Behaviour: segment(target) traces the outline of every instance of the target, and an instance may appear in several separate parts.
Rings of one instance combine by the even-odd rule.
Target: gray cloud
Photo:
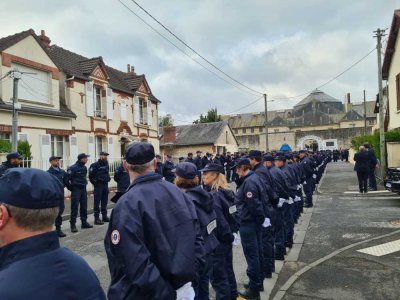
[[[345,69],[375,46],[372,31],[379,27],[389,27],[397,0],[336,1],[308,0],[301,1],[255,0],[242,1],[238,0],[169,1],[139,0],[141,4],[192,46],[229,74],[255,89],[267,92],[270,98],[293,96],[317,87]],[[134,65],[138,73],[145,73],[155,95],[163,101],[160,110],[162,114],[171,113],[176,120],[190,121],[214,106],[221,112],[230,112],[258,98],[232,87],[203,69],[158,36],[116,1],[102,0],[70,1],[20,0],[8,1],[0,2],[0,16],[3,22],[0,31],[0,37],[31,28],[37,31],[44,29],[53,42],[65,48],[89,57],[102,56],[107,64],[125,71],[127,63]],[[341,100],[346,92],[353,93],[353,99],[361,100],[362,90],[366,88],[368,98],[373,99],[377,89],[376,52],[346,74],[322,89],[329,94]],[[270,104],[271,109],[289,108],[300,99],[276,101]],[[128,0],[124,0],[134,11],[159,28]],[[263,110],[263,102],[259,102],[243,111]]]

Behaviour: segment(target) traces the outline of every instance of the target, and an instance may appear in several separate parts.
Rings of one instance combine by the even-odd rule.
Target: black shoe
[[[304,205],[304,208],[309,208],[313,207],[313,204],[312,203],[308,203]]]
[[[275,260],[284,261],[284,254],[282,253],[275,253]]]
[[[244,291],[240,291],[239,294],[242,298],[249,300],[259,300],[260,298],[260,292],[255,290],[245,289]]]
[[[62,228],[56,228],[56,230],[58,237],[63,238],[61,237],[66,237],[66,234],[60,229]]]
[[[266,279],[271,278],[272,278],[272,272],[268,272],[270,273],[265,273],[264,276],[264,278],[268,278]],[[265,291],[263,290],[265,289],[261,290],[259,291]]]
[[[249,288],[249,284],[247,283],[246,282],[243,286],[245,290],[248,290]],[[259,289],[259,291],[263,292],[264,290],[264,286],[262,283],[262,285]]]
[[[293,239],[290,240],[286,242],[285,241],[285,245],[286,247],[291,249],[293,246]]]
[[[82,223],[81,228],[84,229],[94,228],[93,227],[93,225],[89,224],[89,223],[85,221],[83,222]]]
[[[101,218],[96,218],[94,222],[95,225],[102,225],[105,223],[99,219]]]
[[[102,219],[103,222],[110,222],[110,220],[108,216],[103,216]]]
[[[71,224],[70,229],[71,227],[71,232],[74,233],[78,232],[77,228],[75,224]]]

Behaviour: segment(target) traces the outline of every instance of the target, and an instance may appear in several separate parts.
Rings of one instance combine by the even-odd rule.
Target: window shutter
[[[70,136],[70,153],[69,164],[73,164],[77,159],[78,153],[78,149],[77,136]]]
[[[41,157],[41,168],[42,170],[46,170],[48,167],[48,160],[51,155],[51,138],[50,134],[41,134],[40,137]]]
[[[151,127],[153,122],[152,121],[153,117],[152,119],[152,102],[149,100],[147,100],[147,123],[149,127]]]
[[[90,155],[90,161],[95,161],[96,157],[95,146],[95,137],[91,135],[88,135],[88,153],[86,153]]]
[[[113,99],[112,90],[111,88],[107,88],[106,91],[106,101],[107,115],[107,119],[112,120],[113,118]]]
[[[109,159],[109,163],[112,163],[113,162],[115,157],[114,156],[114,150],[113,137],[111,136],[109,137],[108,138],[108,147]]]
[[[94,102],[93,83],[91,82],[86,82],[85,85],[86,104],[86,110],[87,116],[94,116]]]
[[[126,121],[127,119],[127,105],[125,100],[121,100],[120,107],[120,120],[122,121]]]
[[[134,98],[134,123],[135,123],[139,124],[140,122],[139,109],[139,99],[136,95]]]

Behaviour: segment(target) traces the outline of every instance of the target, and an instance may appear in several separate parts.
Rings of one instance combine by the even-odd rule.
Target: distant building
[[[228,123],[226,122],[217,122],[213,123],[205,123],[166,127],[160,128],[160,149],[162,155],[169,154],[177,157],[182,156],[186,157],[189,152],[191,152],[195,155],[196,150],[202,151],[204,155],[207,152],[214,154],[228,152],[236,152],[238,149],[238,143]]]
[[[351,143],[351,138],[364,133],[364,103],[352,103],[349,94],[345,104],[319,90],[315,90],[291,109],[268,111],[267,115],[268,123],[268,138],[270,150],[279,150],[283,144],[287,144],[293,149],[333,149],[337,148],[350,147]],[[227,121],[230,125],[239,143],[241,150],[254,149],[266,150],[265,114],[261,112],[259,113],[252,113],[240,114],[232,116],[222,116],[223,120]],[[376,122],[376,116],[374,113],[375,101],[366,101],[366,111],[367,133],[372,132],[372,128]]]

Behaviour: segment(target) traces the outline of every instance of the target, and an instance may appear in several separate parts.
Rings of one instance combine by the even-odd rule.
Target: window
[[[238,129],[234,129],[234,133],[237,134],[238,134]]]
[[[246,128],[243,128],[243,134],[247,133],[246,132]]]
[[[144,124],[144,101],[143,99],[139,99],[139,122],[140,124]]]
[[[259,132],[262,133],[264,129],[263,127],[259,127]]]
[[[350,123],[349,126],[349,128],[355,128],[356,123],[355,125],[355,123]]]
[[[374,125],[375,123],[375,121],[373,120],[368,120],[368,124],[370,125]]]
[[[102,105],[101,88],[99,87],[95,87],[94,90],[94,95],[95,113],[95,117],[99,117],[100,118],[104,117],[104,114],[102,109]]]
[[[69,137],[67,136],[51,135],[51,155],[63,157],[69,157]]]
[[[254,128],[251,128],[251,133],[254,133]]]
[[[100,156],[100,152],[105,151],[105,145],[106,139],[102,137],[98,136],[96,136],[95,139],[95,147],[96,157],[98,157]]]
[[[0,140],[2,140],[6,141],[11,142],[11,133],[0,133]]]
[[[330,142],[326,142],[326,146],[329,147],[333,147],[334,146],[334,142],[332,141],[328,141]]]

